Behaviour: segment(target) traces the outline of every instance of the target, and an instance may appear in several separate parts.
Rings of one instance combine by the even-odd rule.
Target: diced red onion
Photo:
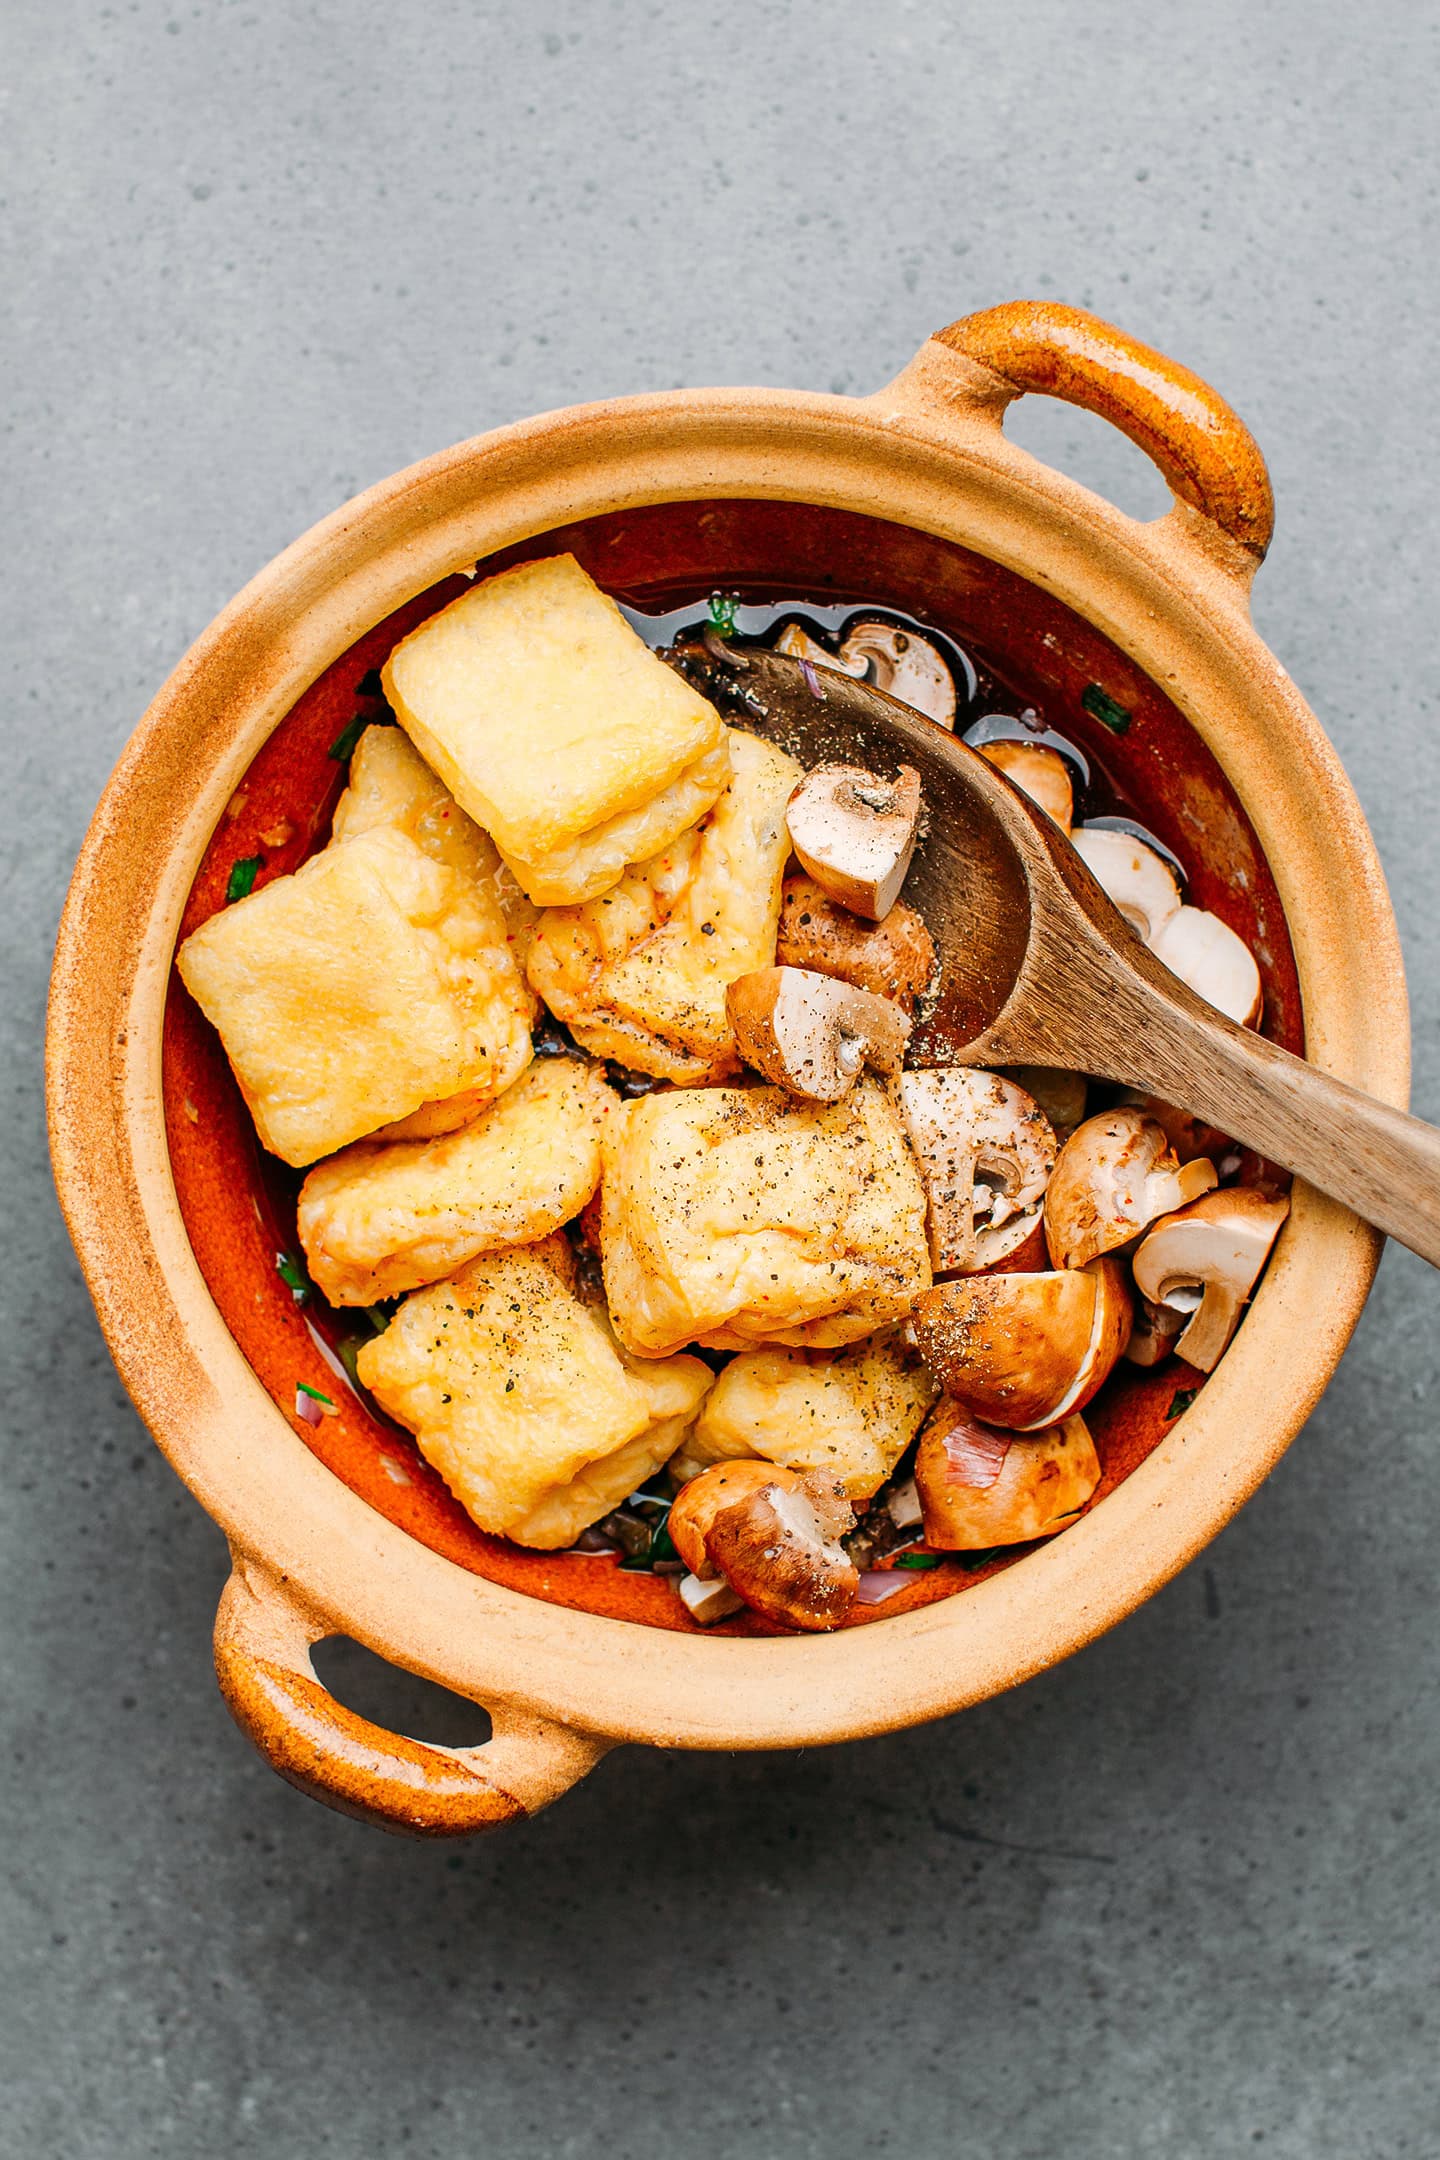
[[[888,1570],[867,1570],[860,1573],[856,1602],[863,1605],[877,1605],[910,1586],[912,1571]]]
[[[996,1483],[1003,1469],[1012,1441],[1012,1435],[967,1419],[946,1432],[943,1442],[949,1481],[977,1491],[989,1490]]]
[[[808,659],[802,659],[799,663],[800,671],[812,696],[823,702],[824,693],[814,666]]]
[[[325,1413],[321,1402],[297,1386],[295,1397],[295,1412],[298,1417],[312,1427],[319,1427]]]

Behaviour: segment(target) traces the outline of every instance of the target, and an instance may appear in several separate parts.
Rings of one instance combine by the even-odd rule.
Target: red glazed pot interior
[[[1102,789],[1174,851],[1189,872],[1191,900],[1224,918],[1255,951],[1265,988],[1264,1033],[1288,1049],[1303,1051],[1300,996],[1289,938],[1274,883],[1250,825],[1215,759],[1159,688],[1092,626],[1045,592],[989,560],[910,528],[812,505],[747,500],[660,504],[549,531],[480,565],[482,575],[530,557],[569,550],[616,599],[654,614],[702,605],[716,587],[755,601],[900,610],[957,641],[995,695],[976,710],[1031,705],[1087,754]],[[553,1603],[660,1627],[694,1629],[667,1581],[602,1557],[528,1552],[477,1529],[419,1455],[411,1439],[350,1386],[341,1356],[351,1324],[312,1293],[299,1304],[276,1262],[297,1252],[293,1203],[301,1179],[263,1155],[217,1039],[173,976],[164,1031],[164,1090],[169,1148],[180,1207],[198,1263],[228,1327],[277,1406],[334,1475],[402,1529],[466,1569]],[[294,870],[324,840],[345,776],[343,739],[355,718],[378,714],[369,679],[401,635],[467,587],[458,577],[431,588],[363,637],[305,693],[256,758],[211,840],[187,902],[181,938],[223,905],[233,864],[258,856],[257,885]],[[1104,1468],[1093,1506],[1137,1467],[1187,1404],[1201,1377],[1173,1360],[1151,1373],[1123,1365],[1086,1415]],[[1024,1546],[973,1566],[960,1559],[912,1576],[883,1606],[855,1609],[855,1626],[961,1591],[1024,1555]],[[300,1382],[329,1396],[338,1407],[313,1427],[295,1413]],[[771,1632],[747,1615],[720,1630],[741,1635]]]

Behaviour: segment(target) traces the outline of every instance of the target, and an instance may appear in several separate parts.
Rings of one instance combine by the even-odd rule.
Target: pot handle
[[[1026,393],[1046,394],[1101,416],[1117,427],[1153,459],[1176,497],[1215,525],[1257,562],[1263,560],[1273,532],[1274,501],[1266,464],[1252,435],[1226,401],[1195,373],[1089,312],[1054,301],[1024,301],[1005,304],[963,318],[936,333],[936,341],[987,372],[993,384],[976,383],[982,400],[1004,407]]]
[[[222,1697],[237,1723],[280,1777],[330,1807],[394,1833],[419,1837],[463,1836],[496,1829],[536,1813],[585,1776],[613,1744],[531,1714],[500,1708],[492,1711],[493,1737],[478,1747],[455,1749],[422,1743],[389,1732],[338,1703],[315,1675],[309,1656],[313,1645],[334,1631],[320,1614],[305,1607],[283,1581],[241,1554],[232,1554],[233,1570],[220,1600],[215,1627],[215,1664]]]

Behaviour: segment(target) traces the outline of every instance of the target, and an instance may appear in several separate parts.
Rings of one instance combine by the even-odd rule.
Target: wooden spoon
[[[1184,1108],[1305,1179],[1433,1263],[1440,1266],[1440,1131],[1320,1071],[1215,1011],[1166,968],[1119,913],[1058,827],[991,764],[940,726],[861,681],[763,648],[711,640],[675,650],[671,660],[740,724],[777,742],[809,768],[827,760],[860,764],[889,777],[902,762],[919,770],[929,821],[903,896],[924,917],[942,959],[938,999],[911,1039],[911,1063],[1058,1066],[1125,1083]]]

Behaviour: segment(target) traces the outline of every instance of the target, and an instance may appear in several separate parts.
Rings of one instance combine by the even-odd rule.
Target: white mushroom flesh
[[[1181,890],[1174,871],[1161,855],[1131,834],[1101,826],[1081,826],[1071,831],[1072,844],[1109,898],[1146,943],[1152,945],[1163,928],[1182,908]]]
[[[1043,744],[1003,738],[979,745],[980,754],[1051,817],[1068,834],[1071,830],[1073,811],[1073,785],[1067,761],[1059,752]]]
[[[1246,1187],[1211,1193],[1155,1225],[1134,1255],[1135,1282],[1142,1296],[1186,1321],[1175,1345],[1179,1355],[1201,1371],[1212,1371],[1232,1337],[1244,1304],[1260,1275],[1290,1206],[1285,1198],[1270,1200]]]
[[[1127,1247],[1154,1221],[1197,1198],[1216,1184],[1216,1172],[1207,1158],[1179,1165],[1161,1125],[1138,1109],[1124,1106],[1085,1120],[1060,1150],[1047,1193],[1045,1219],[1048,1248],[1057,1267],[1081,1267],[1098,1255]]]
[[[840,647],[840,663],[847,672],[867,672],[875,687],[953,731],[956,716],[956,689],[953,674],[938,647],[917,633],[885,621],[865,619],[851,624]]]
[[[786,624],[775,641],[775,650],[793,658],[829,668],[857,679],[864,677],[868,669],[868,660],[862,656],[852,660],[832,651],[815,640],[796,622]]]
[[[900,1081],[901,1112],[927,1193],[932,1264],[937,1272],[969,1272],[996,1264],[1018,1249],[1037,1222],[1057,1152],[1053,1129],[1035,1101],[1022,1088],[996,1074],[962,1067],[902,1073]]]
[[[692,1618],[701,1624],[709,1624],[729,1616],[742,1609],[744,1601],[720,1575],[704,1581],[692,1573],[678,1579],[677,1587],[680,1598]]]
[[[767,1078],[805,1101],[836,1102],[850,1089],[866,1063],[887,1075],[899,1071],[912,1025],[898,1005],[837,978],[802,968],[776,967],[741,976],[727,987],[727,1011],[742,1056]]]
[[[918,836],[922,805],[919,777],[914,769],[903,765],[896,779],[886,779],[863,768],[828,763],[809,772],[793,793],[785,815],[791,843],[803,867],[831,898],[870,921],[882,922],[898,898]]]
[[[1257,1023],[1264,1003],[1261,981],[1255,958],[1243,940],[1213,913],[1184,905],[1173,914],[1149,942],[1157,957],[1197,995],[1242,1026]]]

